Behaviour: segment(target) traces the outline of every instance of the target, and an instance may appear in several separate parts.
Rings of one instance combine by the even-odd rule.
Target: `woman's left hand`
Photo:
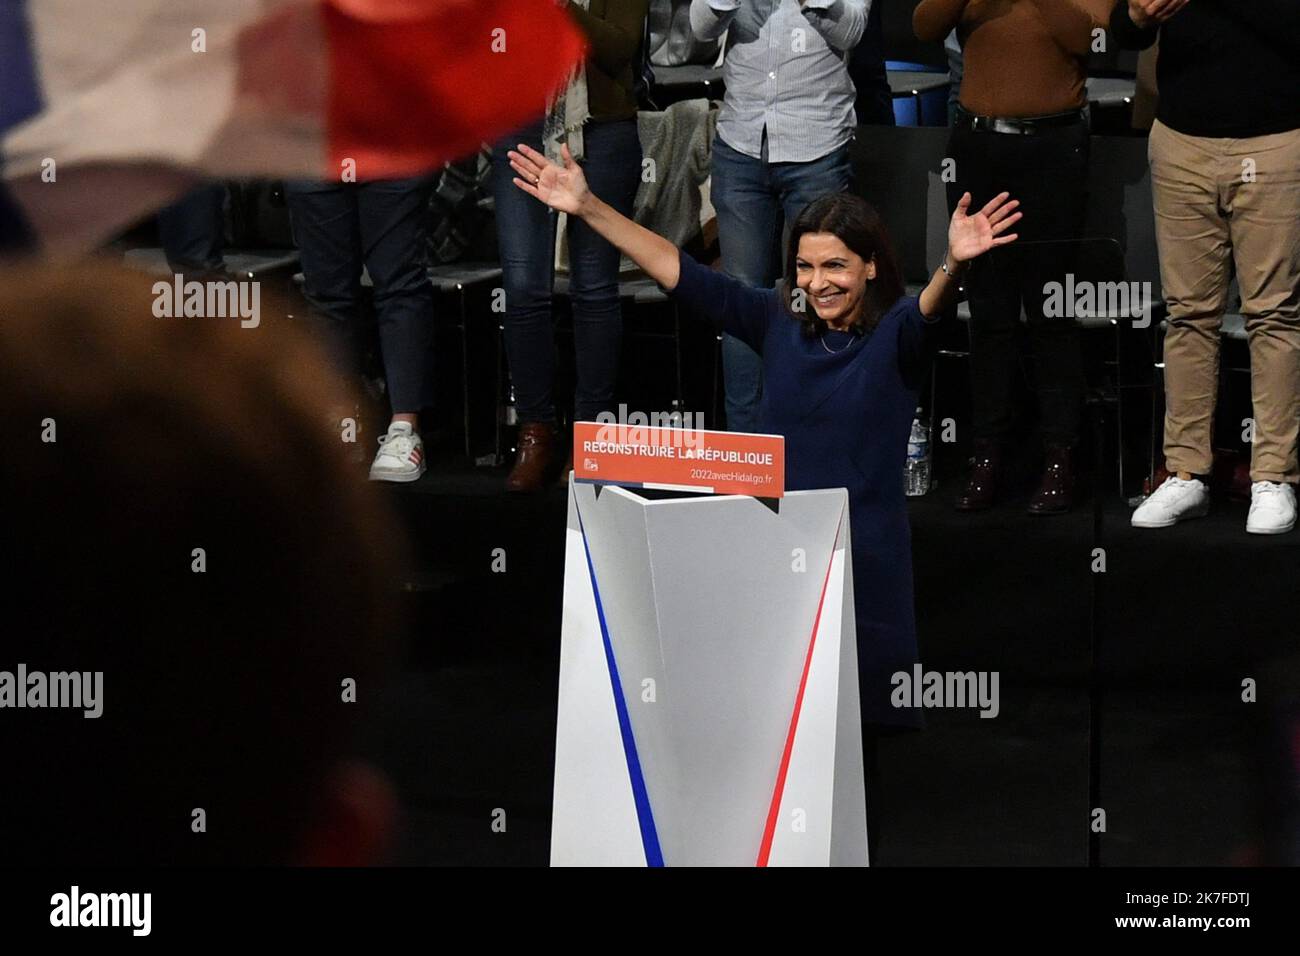
[[[1018,238],[1018,234],[1004,234],[1005,230],[1021,218],[1022,213],[1015,211],[1019,200],[1010,200],[1008,192],[1003,192],[988,202],[983,208],[973,215],[966,214],[973,197],[968,191],[962,196],[952,217],[949,230],[949,250],[952,257],[958,263],[973,259],[994,247],[1007,244]]]

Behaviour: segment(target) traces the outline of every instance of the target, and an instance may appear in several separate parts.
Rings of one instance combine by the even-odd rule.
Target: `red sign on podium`
[[[637,487],[780,498],[784,493],[784,440],[782,436],[577,421],[574,426],[573,464],[575,481],[606,483]]]

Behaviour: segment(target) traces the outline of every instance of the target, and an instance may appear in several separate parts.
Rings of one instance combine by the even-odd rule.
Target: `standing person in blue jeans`
[[[622,213],[630,217],[640,179],[642,154],[638,133],[634,67],[641,45],[649,0],[574,0],[566,6],[592,46],[589,56],[564,90],[548,106],[547,115],[502,139],[494,150],[493,184],[500,255],[506,296],[505,343],[519,424],[516,459],[505,486],[512,492],[540,491],[553,477],[562,460],[553,389],[556,363],[552,310],[553,272],[556,218],[550,210],[514,188],[506,151],[521,141],[556,159],[564,142],[582,164],[587,178]],[[618,288],[620,253],[581,221],[568,222],[570,285],[577,369],[575,420],[594,420],[602,412],[612,410],[622,338],[622,316]],[[566,479],[569,467],[559,469]]]
[[[787,231],[805,205],[826,193],[848,190],[851,182],[850,144],[857,124],[854,106],[857,95],[846,60],[866,28],[869,0],[693,0],[690,13],[693,32],[701,38],[715,38],[728,30],[723,69],[725,93],[713,146],[711,200],[716,212],[723,270],[730,276],[757,288],[769,288],[778,274],[783,218]],[[734,431],[757,431],[763,368],[759,356],[742,339],[725,333],[722,348],[727,427]]]
[[[420,411],[432,404],[433,291],[421,256],[431,178],[421,177],[400,180],[355,182],[287,182],[286,193],[305,278],[305,294],[313,309],[326,321],[335,344],[355,372],[360,372],[358,332],[362,301],[361,282],[363,266],[372,279],[381,353],[393,417],[369,471],[370,479],[407,483],[419,479],[426,469],[423,446],[418,429]]]

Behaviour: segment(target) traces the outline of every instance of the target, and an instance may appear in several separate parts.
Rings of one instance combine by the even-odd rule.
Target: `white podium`
[[[867,838],[847,494],[843,489],[789,493],[771,506],[744,496],[645,499],[632,489],[570,482],[551,850],[551,865],[867,865]]]

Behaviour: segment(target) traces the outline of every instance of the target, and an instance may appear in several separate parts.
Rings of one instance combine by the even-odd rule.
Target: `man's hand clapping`
[[[1162,24],[1176,14],[1187,4],[1188,0],[1128,0],[1130,18],[1137,27],[1142,28]]]

